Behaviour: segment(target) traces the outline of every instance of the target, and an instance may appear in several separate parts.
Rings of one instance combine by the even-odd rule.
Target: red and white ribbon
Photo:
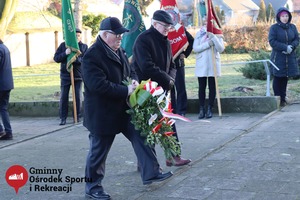
[[[187,118],[180,115],[169,112],[164,111],[163,109],[159,108],[161,113],[164,117],[166,117],[174,119],[178,119],[186,122],[191,122],[191,120]]]

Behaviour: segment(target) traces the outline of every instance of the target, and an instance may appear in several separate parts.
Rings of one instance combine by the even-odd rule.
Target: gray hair
[[[154,25],[154,23],[159,22],[158,20],[152,19],[151,21],[151,25]]]

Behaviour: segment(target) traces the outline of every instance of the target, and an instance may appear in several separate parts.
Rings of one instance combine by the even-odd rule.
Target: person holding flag
[[[73,112],[74,122],[77,123],[81,115],[81,90],[82,86],[81,69],[81,64],[82,58],[84,54],[88,47],[87,45],[81,42],[81,29],[75,29],[75,25],[72,7],[71,6],[70,0],[62,0],[62,21],[63,35],[65,42],[61,43],[54,55],[54,61],[61,64],[60,74],[61,82],[60,110],[59,114],[61,120],[60,125],[65,125],[68,114],[69,90],[72,85],[73,105]]]
[[[71,52],[71,48],[67,48],[65,42],[62,42],[59,46],[54,55],[54,62],[61,63],[60,68],[60,85],[61,91],[59,109],[59,114],[61,121],[59,125],[65,125],[68,114],[69,92],[71,84],[71,79],[70,74],[67,70],[67,59]],[[71,65],[72,65],[73,74],[74,78],[75,92],[76,105],[77,117],[77,121],[78,123],[81,116],[81,105],[82,87],[82,83],[81,66],[82,58],[89,46],[81,42],[81,30],[77,28],[76,31],[76,35],[78,43],[79,48],[81,53]]]
[[[150,28],[139,35],[136,40],[133,49],[133,57],[132,66],[135,70],[137,74],[140,81],[150,79],[158,83],[165,91],[169,91],[173,88],[175,81],[176,71],[176,67],[174,63],[173,58],[170,42],[167,36],[170,31],[173,27],[173,21],[170,14],[162,10],[158,10],[154,12],[152,19],[152,24]],[[181,155],[174,155],[173,160],[166,160],[166,166],[180,166],[185,165],[191,162],[191,160],[182,158]],[[175,126],[174,124],[173,129],[175,133],[174,136],[178,139]]]
[[[174,28],[169,32],[167,36],[171,43],[172,53],[176,68],[177,69],[175,81],[175,87],[171,91],[171,96],[173,112],[183,116],[185,116],[187,108],[187,96],[185,84],[185,79],[184,58],[188,57],[192,51],[192,47],[194,38],[185,28],[182,22],[182,16],[179,12],[177,5],[176,0],[161,0],[161,9],[169,13],[173,20]]]
[[[200,107],[198,119],[203,119],[204,117],[209,118],[213,116],[212,111],[217,92],[217,83],[216,81],[218,76],[221,76],[221,72],[220,53],[224,51],[225,48],[222,33],[220,29],[219,23],[215,14],[213,8],[211,1],[207,0],[206,4],[207,6],[207,16],[203,13],[202,21],[203,19],[203,25],[200,29],[196,34],[193,46],[193,49],[196,54],[196,63],[195,74],[198,78],[199,90],[198,89],[199,105]],[[208,105],[205,109],[206,90],[207,84],[208,83],[209,92]]]
[[[172,102],[173,112],[183,116],[185,116],[187,109],[187,95],[185,81],[185,61],[183,60],[189,56],[193,49],[193,45],[194,39],[192,35],[185,29],[184,30],[188,41],[188,45],[186,49],[181,52],[180,53],[175,59],[174,61],[177,69],[175,81],[175,86],[172,91],[172,97],[171,95]],[[182,25],[183,27],[183,22]]]

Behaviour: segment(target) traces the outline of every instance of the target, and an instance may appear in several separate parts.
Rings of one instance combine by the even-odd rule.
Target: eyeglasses
[[[124,35],[122,34],[116,34],[115,32],[111,31],[107,31],[107,32],[115,35],[117,39],[118,38],[120,38]]]
[[[164,24],[158,21],[157,22],[157,23],[164,27],[166,30],[170,30],[171,29],[175,27],[169,24]]]

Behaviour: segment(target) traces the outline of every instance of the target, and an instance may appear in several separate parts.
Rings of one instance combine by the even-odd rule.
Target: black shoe
[[[87,193],[85,194],[87,198],[102,200],[110,200],[111,198],[109,194],[104,191],[99,191],[101,192],[90,193],[92,194]]]
[[[198,119],[203,119],[205,116],[205,111],[204,106],[200,106],[199,114]]]
[[[65,125],[66,123],[66,119],[61,119],[61,121],[59,125]]]
[[[212,114],[213,116],[212,111],[212,107],[210,106],[207,107],[206,118],[212,118]]]
[[[285,101],[281,101],[280,103],[280,107],[283,107],[287,105],[287,102]]]
[[[13,138],[12,133],[6,133],[4,136],[0,137],[0,140],[12,140]]]
[[[0,133],[0,138],[6,135],[7,134],[3,131],[1,132]]]
[[[146,185],[150,184],[154,182],[158,182],[163,181],[169,178],[174,174],[170,171],[170,172],[165,173],[161,173],[155,177],[151,179],[144,181],[143,184]]]

